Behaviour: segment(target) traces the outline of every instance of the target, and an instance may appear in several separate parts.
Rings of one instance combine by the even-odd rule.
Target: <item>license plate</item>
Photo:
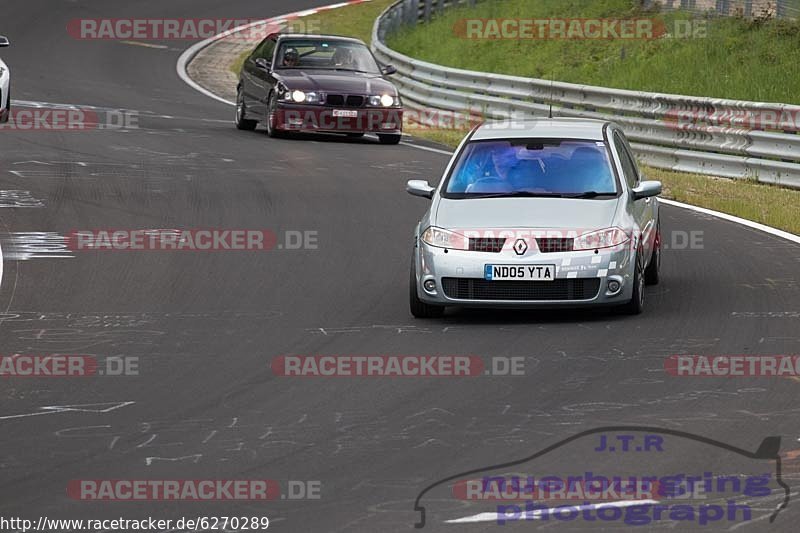
[[[358,111],[356,110],[333,110],[333,116],[336,117],[341,117],[354,118],[358,117]]]
[[[490,265],[485,265],[484,274],[485,279],[491,281],[504,281],[508,280],[523,281],[554,281],[556,269],[555,265]]]

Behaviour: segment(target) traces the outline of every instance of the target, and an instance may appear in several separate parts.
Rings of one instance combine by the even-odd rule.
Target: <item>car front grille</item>
[[[328,94],[326,97],[326,103],[330,105],[335,105],[340,106],[344,105],[344,96],[335,94]]]
[[[346,105],[349,107],[362,107],[364,103],[364,96],[359,96],[349,95],[346,99]]]
[[[326,94],[326,104],[333,106],[360,107],[363,107],[365,100],[365,96],[356,95],[328,94]]]
[[[536,300],[540,301],[557,300],[588,300],[594,298],[599,291],[601,279],[597,278],[558,279],[553,281],[491,281],[475,278],[442,278],[443,293],[449,298],[463,300],[502,300],[513,301]]]
[[[502,249],[506,240],[505,238],[469,238],[469,251],[485,252],[494,253],[499,253]]]
[[[537,238],[536,240],[540,252],[544,253],[548,253],[572,251],[574,239],[572,238]]]

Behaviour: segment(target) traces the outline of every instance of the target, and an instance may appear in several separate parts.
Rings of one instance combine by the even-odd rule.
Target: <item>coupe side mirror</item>
[[[642,181],[639,186],[632,189],[633,195],[633,199],[636,200],[657,196],[662,193],[662,183],[659,181]]]
[[[397,69],[395,66],[391,65],[387,65],[382,68],[382,74],[388,76],[397,73]]]
[[[268,72],[271,68],[271,64],[268,60],[259,57],[255,59],[255,62],[256,66]]]
[[[10,42],[7,37],[4,36],[0,36],[0,47],[6,47],[10,46]]]
[[[409,194],[425,198],[430,199],[432,198],[436,188],[430,186],[427,181],[421,180],[411,180],[407,182],[406,190]]]

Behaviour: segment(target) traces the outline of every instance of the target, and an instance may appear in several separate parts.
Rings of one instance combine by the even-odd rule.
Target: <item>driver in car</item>
[[[294,48],[287,48],[284,52],[282,63],[283,66],[288,67],[294,67],[298,66],[299,62],[299,55],[298,51]]]

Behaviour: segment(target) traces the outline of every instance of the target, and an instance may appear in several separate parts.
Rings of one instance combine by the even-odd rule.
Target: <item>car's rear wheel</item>
[[[244,101],[242,89],[240,86],[237,90],[235,122],[237,129],[251,131],[255,129],[258,123],[256,120],[246,119],[246,107]]]
[[[419,299],[417,290],[416,269],[416,263],[413,257],[412,258],[410,271],[409,292],[410,313],[416,318],[438,318],[443,316],[445,310],[444,306],[438,306],[425,303]]]
[[[650,261],[644,273],[644,277],[646,285],[657,285],[660,280],[660,271],[662,251],[660,219],[656,227],[656,234],[654,242],[652,255]]]
[[[623,310],[626,314],[637,315],[643,312],[644,306],[644,288],[645,284],[642,254],[640,249],[636,256],[636,263],[634,271],[633,284],[633,292],[631,300],[623,306]]]
[[[270,95],[267,107],[266,118],[265,123],[267,135],[272,138],[280,138],[284,136],[284,131],[276,127],[277,117],[277,95],[273,91]]]
[[[401,140],[402,136],[401,134],[379,134],[378,136],[380,144],[394,145],[399,144]]]

